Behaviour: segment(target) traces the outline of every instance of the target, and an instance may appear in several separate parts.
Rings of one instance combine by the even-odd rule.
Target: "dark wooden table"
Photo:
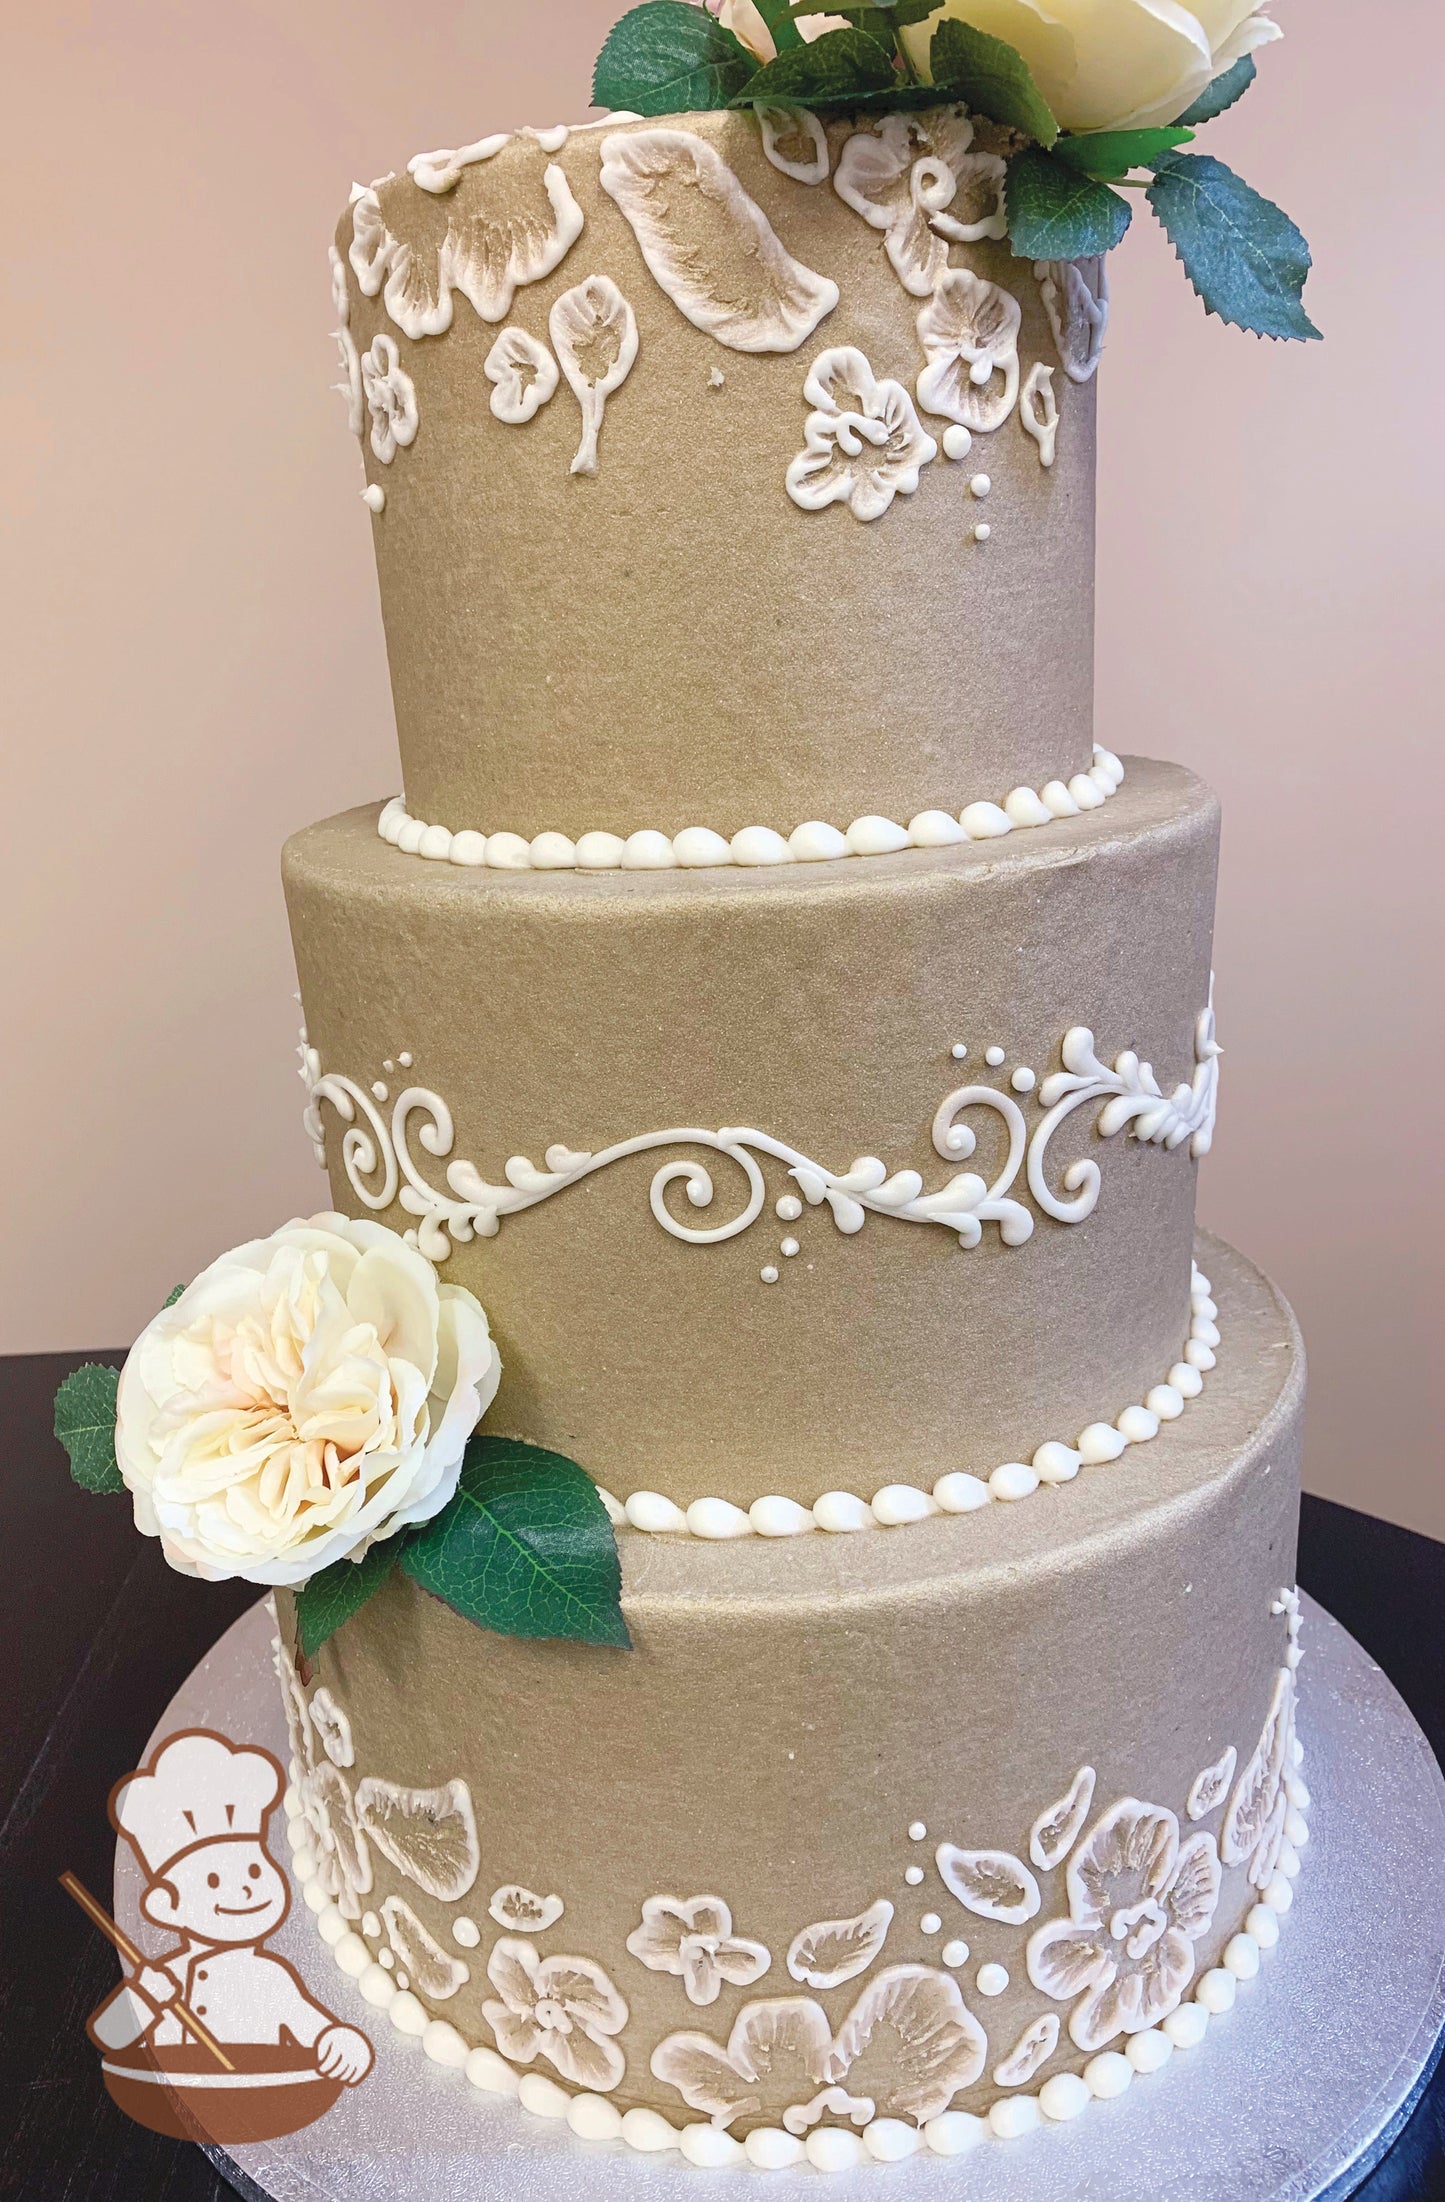
[[[135,1537],[124,1502],[91,1498],[74,1488],[50,1429],[53,1390],[81,1355],[0,1359],[0,1688],[0,2194],[35,2202],[234,2202],[232,2192],[195,2148],[147,2134],[116,2111],[104,2092],[82,2024],[116,1976],[116,1958],[56,1885],[56,1874],[68,1866],[105,1901],[111,1882],[114,1847],[104,1810],[110,1783],[137,1763],[158,1716],[202,1654],[257,1595],[249,1585],[202,1585],[170,1572],[152,1542]],[[1438,1648],[1445,1611],[1445,1546],[1323,1501],[1305,1500],[1299,1578],[1379,1662],[1409,1704],[1438,1754],[1445,1758],[1445,1682]],[[1365,2202],[1432,2202],[1445,2197],[1445,2072],[1443,2066],[1392,2151],[1359,2192]]]

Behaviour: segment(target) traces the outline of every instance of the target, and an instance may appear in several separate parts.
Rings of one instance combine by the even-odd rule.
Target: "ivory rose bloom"
[[[117,1395],[116,1455],[142,1533],[160,1537],[167,1560],[181,1571],[214,1580],[236,1577],[267,1585],[293,1585],[407,1526],[434,1517],[456,1490],[465,1443],[496,1392],[501,1365],[480,1303],[460,1286],[439,1284],[431,1265],[396,1233],[377,1223],[320,1213],[221,1256],[145,1329],[126,1360]]]
[[[703,0],[707,10],[762,63],[775,59],[775,42],[754,0]],[[847,27],[847,18],[836,15],[810,15],[799,19],[797,27],[804,41],[811,42],[831,30]]]
[[[1056,120],[1065,130],[1088,131],[1171,123],[1214,78],[1253,49],[1280,36],[1277,24],[1256,10],[1255,0],[1139,0],[947,0],[937,13],[903,33],[916,64],[924,68],[935,28],[952,17],[1006,42],[1023,56]]]

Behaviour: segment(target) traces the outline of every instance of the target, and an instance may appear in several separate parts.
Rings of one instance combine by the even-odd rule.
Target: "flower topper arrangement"
[[[294,1589],[302,1649],[309,1658],[398,1568],[471,1621],[500,1633],[628,1647],[614,1531],[592,1480],[571,1460],[519,1441],[473,1433],[497,1391],[502,1366],[482,1307],[466,1288],[438,1282],[432,1265],[395,1231],[327,1212],[224,1254],[187,1287],[179,1287],[137,1340],[121,1370],[89,1364],[70,1375],[56,1394],[55,1428],[77,1483],[91,1492],[131,1492],[136,1528],[158,1539],[173,1568],[209,1580],[235,1578]]]
[[[1147,0],[1052,0],[1047,12],[1025,0],[906,0],[828,9],[818,0],[644,0],[613,26],[593,76],[596,103],[649,116],[722,108],[841,111],[908,110],[957,101],[1008,133],[1004,203],[1012,253],[1032,261],[1071,261],[1106,254],[1121,242],[1133,215],[1125,191],[1142,191],[1207,311],[1236,326],[1276,338],[1316,338],[1300,295],[1312,261],[1304,237],[1282,212],[1211,155],[1183,151],[1200,127],[1233,105],[1255,80],[1254,50],[1281,34],[1250,0],[1191,0],[1190,7]]]

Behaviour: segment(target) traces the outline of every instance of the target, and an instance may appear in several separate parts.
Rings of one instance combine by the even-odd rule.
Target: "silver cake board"
[[[378,2054],[371,2076],[313,2125],[281,2140],[205,2152],[247,2202],[680,2202],[696,2202],[765,2177],[769,2196],[825,2195],[836,2202],[1116,2202],[1123,2196],[1178,2202],[1344,2202],[1393,2142],[1434,2068],[1445,2027],[1445,1780],[1421,1731],[1386,1677],[1339,1625],[1308,1599],[1300,1722],[1312,1803],[1309,1846],[1279,1946],[1201,2046],[1073,2123],[985,2144],[959,2160],[927,2156],[845,2172],[698,2170],[675,2155],[641,2156],[619,2144],[589,2144],[429,2062],[416,2041],[397,2034],[334,1966],[300,1897],[270,1945],[294,1962],[320,2001],[369,2033]],[[271,1660],[272,1621],[264,1601],[240,1618],[193,1672],[159,1721],[147,1753],[176,1728],[209,1726],[287,1757],[285,1724]],[[135,1861],[123,1844],[117,1851],[115,1912],[133,1930],[140,1887]]]

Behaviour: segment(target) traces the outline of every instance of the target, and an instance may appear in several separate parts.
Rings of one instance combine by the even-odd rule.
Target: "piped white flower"
[[[804,510],[819,510],[834,502],[845,502],[856,519],[872,522],[888,510],[896,495],[916,492],[922,467],[934,460],[938,446],[920,425],[910,394],[895,380],[877,380],[864,354],[855,347],[835,347],[818,356],[804,384],[804,394],[813,407],[805,425],[805,446],[786,471],[787,494]]]
[[[626,1938],[628,1951],[650,1969],[681,1976],[689,2001],[702,2006],[716,2001],[723,1984],[748,1987],[768,1970],[772,1956],[765,1945],[733,1934],[731,1910],[724,1900],[708,1895],[684,1899],[663,1895],[644,1900],[641,1924]]]
[[[493,415],[503,422],[516,425],[526,423],[550,400],[559,382],[558,365],[545,344],[517,326],[508,326],[499,334],[484,363],[484,372],[494,386],[489,405]]]
[[[543,1932],[563,1916],[564,1901],[556,1894],[541,1896],[519,1884],[507,1884],[494,1890],[488,1905],[489,1914],[497,1923],[519,1933],[534,1934]]]
[[[970,151],[974,126],[961,106],[885,116],[875,130],[858,129],[844,143],[833,179],[837,194],[883,236],[887,255],[905,289],[914,296],[928,297],[947,265],[948,239],[969,242],[1006,235],[1006,215],[1003,203],[1004,161],[996,155]]]
[[[303,1769],[296,1786],[317,1859],[317,1882],[347,1919],[356,1920],[361,1914],[360,1898],[369,1892],[374,1882],[367,1840],[360,1826],[349,1786],[328,1758]]]
[[[1246,1865],[1251,1884],[1263,1890],[1274,1874],[1284,1839],[1284,1824],[1288,1809],[1286,1787],[1295,1727],[1295,1686],[1289,1668],[1279,1669],[1259,1742],[1239,1777],[1221,1827],[1219,1845],[1225,1865]]]
[[[471,1889],[479,1869],[480,1851],[470,1791],[460,1777],[432,1788],[413,1788],[370,1775],[358,1785],[356,1803],[360,1823],[375,1844],[396,1868],[440,1902],[457,1902]]]
[[[539,2055],[584,2091],[605,2094],[617,2086],[625,2073],[625,2057],[613,2038],[627,2023],[629,2007],[600,1967],[586,1958],[563,1956],[540,1957],[530,1944],[505,1935],[493,1946],[486,1971],[499,1996],[483,2003],[483,2012],[503,2056],[516,2063],[532,2063]]]
[[[371,419],[370,444],[375,455],[384,465],[393,462],[398,448],[409,446],[415,439],[419,422],[415,385],[400,363],[399,349],[394,339],[384,331],[378,333],[360,363],[364,392]]]
[[[450,164],[438,171],[428,166],[429,188],[418,189],[412,179],[390,177],[360,192],[353,201],[350,262],[364,296],[382,295],[387,315],[413,340],[446,332],[453,319],[453,288],[461,291],[484,321],[499,322],[509,313],[516,289],[552,273],[583,229],[584,219],[560,166],[549,161],[539,174],[534,157],[517,154],[479,170],[468,168],[462,188],[457,188],[463,156],[484,158],[476,147],[422,159]],[[441,197],[435,194],[454,164],[458,171]]]
[[[1177,1818],[1166,1809],[1126,1797],[1107,1810],[1069,1860],[1065,1873],[1070,1913],[1035,1930],[1027,1946],[1027,1969],[1034,1985],[1059,2002],[1077,1998],[1069,2017],[1069,2034],[1079,2049],[1094,2053],[1121,2032],[1132,2034],[1153,2027],[1178,2006],[1195,1970],[1197,1941],[1209,1931],[1220,1894],[1220,1862],[1212,1834],[1197,1834],[1180,1846]]]
[[[1006,420],[1016,401],[1019,382],[1018,337],[1022,313],[1017,300],[999,286],[964,268],[946,270],[917,318],[918,335],[928,360],[916,383],[918,401],[925,411],[944,416],[977,432],[992,432]]]

